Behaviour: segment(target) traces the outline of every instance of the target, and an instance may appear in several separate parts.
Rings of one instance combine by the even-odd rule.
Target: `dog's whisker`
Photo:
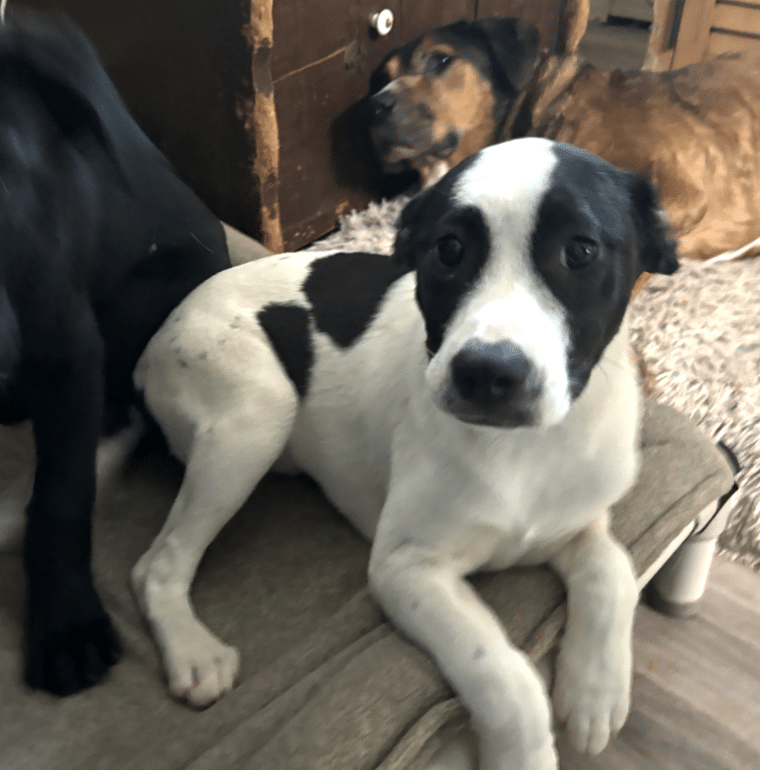
[[[208,252],[213,253],[213,249],[210,248],[198,238],[195,234],[191,232],[190,235],[195,241],[199,243],[202,247],[208,251]]]
[[[609,374],[607,371],[608,368],[615,368],[621,371],[626,371],[626,366],[622,362],[614,360],[601,360],[598,366],[599,370],[609,378]]]

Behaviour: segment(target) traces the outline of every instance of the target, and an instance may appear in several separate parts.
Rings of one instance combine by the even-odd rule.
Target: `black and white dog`
[[[464,579],[472,571],[549,562],[565,580],[569,594],[569,618],[558,663],[554,705],[577,747],[598,753],[627,716],[631,675],[631,630],[637,591],[629,557],[608,532],[608,511],[636,479],[640,403],[623,320],[632,286],[642,271],[672,273],[678,266],[651,184],[582,150],[541,139],[524,139],[485,148],[412,200],[402,213],[394,258],[362,253],[303,253],[271,257],[224,272],[203,284],[178,307],[149,344],[136,369],[136,383],[174,452],[187,466],[185,480],[164,528],[133,571],[133,584],[163,653],[171,693],[198,705],[209,704],[234,685],[239,654],[212,635],[193,614],[187,591],[205,549],[270,468],[305,471],[318,481],[329,498],[373,544],[368,578],[375,596],[396,626],[430,653],[470,712],[481,741],[481,768],[544,770],[557,767],[548,700],[538,674]]]
[[[27,682],[58,694],[69,694],[98,681],[119,656],[119,644],[93,585],[90,566],[91,516],[95,486],[96,447],[100,436],[120,428],[134,399],[132,373],[141,351],[171,310],[198,284],[229,264],[224,234],[219,222],[179,178],[130,117],[85,36],[64,18],[15,13],[0,28],[0,409],[0,424],[33,419],[37,462],[33,485],[22,480],[0,496],[0,517],[18,515],[29,502],[24,552],[28,578]]]

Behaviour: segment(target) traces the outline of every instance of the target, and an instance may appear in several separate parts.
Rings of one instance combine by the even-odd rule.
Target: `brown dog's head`
[[[399,172],[412,168],[418,170],[423,185],[433,183],[458,162],[495,141],[510,109],[521,91],[527,86],[536,66],[540,44],[538,30],[516,18],[495,18],[471,22],[462,21],[439,28],[391,52],[372,74],[370,82],[370,133],[375,151],[386,172]]]

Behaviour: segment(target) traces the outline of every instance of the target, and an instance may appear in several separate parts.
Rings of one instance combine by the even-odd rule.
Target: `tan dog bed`
[[[403,770],[422,766],[445,734],[463,722],[465,714],[430,660],[393,631],[366,590],[369,545],[332,509],[309,479],[268,476],[239,514],[212,545],[200,569],[193,594],[198,611],[211,628],[242,651],[242,679],[231,694],[201,713],[171,701],[165,690],[157,653],[127,585],[130,569],[158,531],[177,491],[181,468],[165,457],[154,455],[133,463],[106,506],[100,506],[95,520],[95,576],[101,595],[117,626],[126,651],[103,685],[64,700],[26,690],[22,684],[23,572],[20,555],[0,555],[0,767],[4,770],[332,770]],[[644,462],[639,484],[615,509],[614,531],[631,550],[639,574],[645,573],[698,516],[732,486],[732,474],[721,453],[682,416],[651,400],[647,405],[643,432]],[[512,639],[538,661],[553,645],[563,623],[564,601],[561,582],[545,567],[478,576],[472,581],[503,620]],[[28,431],[4,428],[0,434],[0,490],[32,456]]]

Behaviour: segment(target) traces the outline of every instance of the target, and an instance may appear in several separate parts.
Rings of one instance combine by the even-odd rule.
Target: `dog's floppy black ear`
[[[432,195],[436,194],[435,188],[430,187],[419,193],[406,204],[401,213],[398,222],[398,228],[394,246],[394,260],[413,269],[416,267],[417,255],[417,247],[419,240],[419,231],[424,221],[424,213]]]
[[[100,109],[110,110],[120,100],[98,60],[93,47],[82,31],[64,13],[39,14],[23,9],[16,10],[0,30],[0,77],[6,82],[36,96],[46,108],[53,123],[67,136],[72,137],[85,133],[110,150],[111,142]]]
[[[523,90],[529,83],[537,65],[541,42],[538,30],[529,23],[517,18],[487,18],[473,23],[482,30],[488,43],[490,55],[497,79],[505,81],[502,86],[504,91],[508,93],[512,88],[516,92]]]
[[[104,126],[99,115],[90,102],[77,90],[64,80],[55,79],[39,72],[27,70],[20,79],[28,85],[46,106],[52,120],[65,136],[72,138],[86,133],[91,136],[109,151],[110,147]]]
[[[673,274],[678,269],[677,244],[672,232],[669,215],[661,207],[658,196],[650,179],[638,173],[630,173],[630,195],[641,248],[640,257],[642,269],[649,273]]]

